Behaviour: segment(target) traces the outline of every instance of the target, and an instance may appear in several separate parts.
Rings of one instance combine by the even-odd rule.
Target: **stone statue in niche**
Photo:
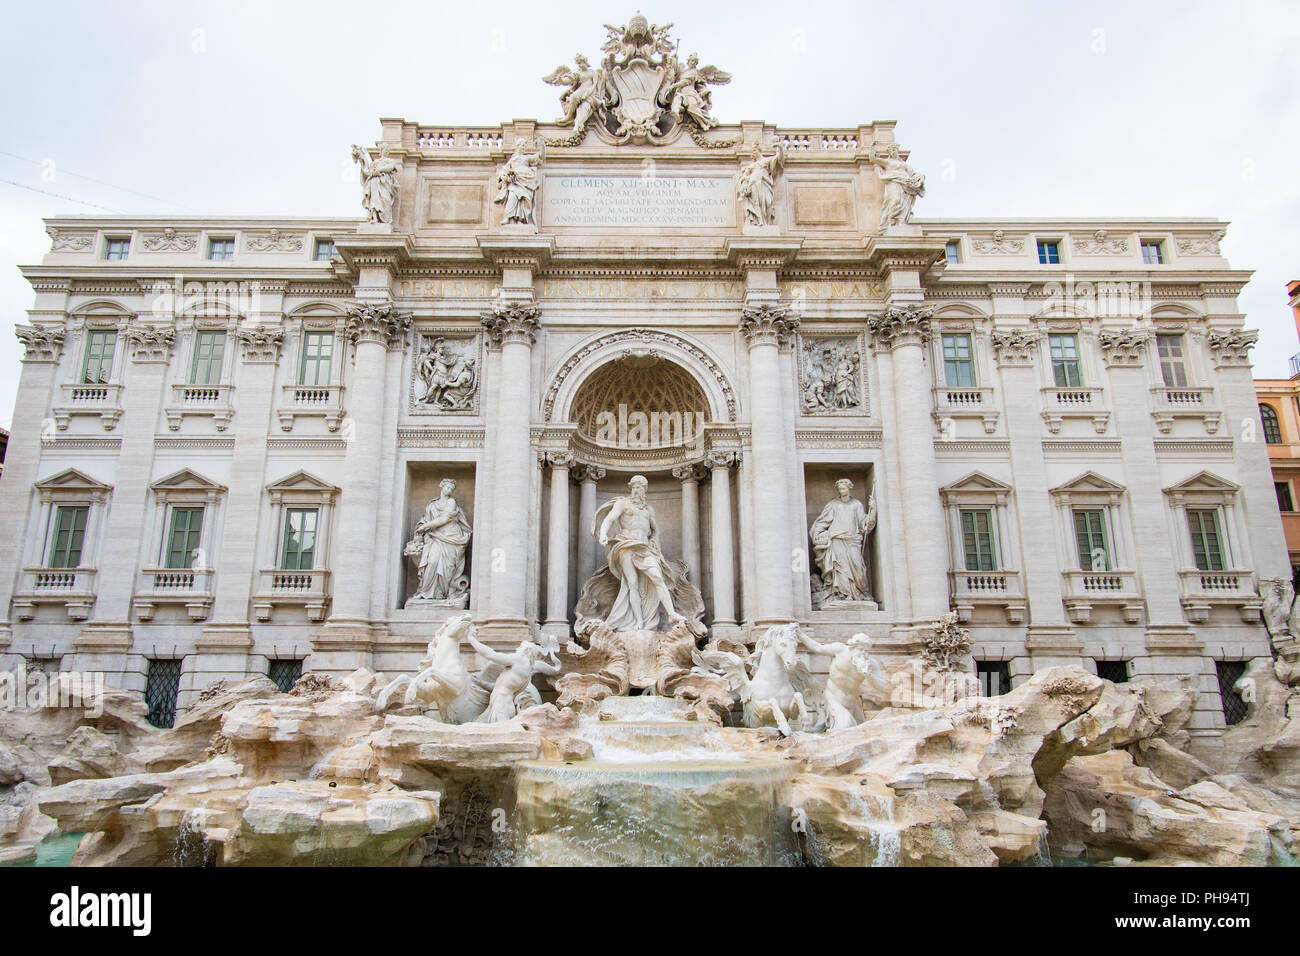
[[[451,479],[443,479],[440,484],[440,496],[429,502],[422,516],[416,523],[412,540],[406,545],[405,554],[415,562],[419,577],[416,593],[408,602],[426,602],[461,608],[466,607],[468,592],[468,579],[464,572],[466,552],[472,531],[464,512],[453,496],[457,483]]]
[[[630,493],[603,506],[596,512],[594,533],[601,545],[609,548],[608,567],[620,586],[610,611],[605,617],[606,623],[615,630],[657,629],[661,616],[666,616],[670,625],[685,619],[674,607],[672,591],[679,573],[662,554],[653,506],[646,501],[647,480],[638,474],[629,481]]]
[[[517,144],[513,155],[497,169],[498,193],[493,202],[504,205],[503,224],[536,224],[535,211],[536,193],[541,183],[540,167],[544,158],[540,141],[523,139]]]
[[[806,342],[803,352],[803,368],[804,372],[801,398],[804,414],[810,415],[861,409],[861,360],[859,351],[849,343],[839,344],[824,342]]]
[[[764,156],[761,149],[756,146],[753,160],[741,169],[737,184],[737,196],[743,205],[745,225],[765,226],[774,224],[774,197],[775,183],[784,161],[784,152],[781,146],[771,156]]]
[[[836,482],[838,497],[827,504],[810,529],[814,555],[820,571],[822,593],[814,595],[814,605],[820,607],[836,601],[872,601],[871,582],[866,552],[868,537],[875,527],[877,511],[874,488],[870,494],[867,507],[851,496],[853,482],[845,477]]]
[[[445,411],[461,411],[473,408],[478,386],[476,362],[470,351],[474,343],[457,347],[439,336],[418,353],[416,364],[417,374],[421,383],[421,390],[416,401]]]
[[[911,221],[913,206],[916,198],[924,195],[925,177],[901,159],[896,145],[891,144],[882,151],[873,147],[870,156],[871,162],[877,166],[884,190],[879,227],[882,235],[887,235],[896,228],[905,225]]]
[[[363,192],[362,203],[367,213],[367,220],[373,224],[393,224],[394,212],[399,190],[397,173],[401,165],[399,160],[389,156],[389,145],[381,142],[379,159],[371,160],[367,150],[357,145],[352,146],[352,159],[360,164]]]

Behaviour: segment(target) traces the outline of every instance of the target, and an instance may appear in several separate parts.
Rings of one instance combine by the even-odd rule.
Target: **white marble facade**
[[[899,220],[879,234],[885,185],[873,156],[903,159],[890,122],[823,131],[747,123],[632,140],[591,119],[574,134],[571,121],[463,129],[387,119],[369,158],[397,169],[393,219],[51,218],[52,250],[24,270],[36,299],[18,333],[27,350],[0,493],[0,658],[106,670],[124,687],[143,688],[149,658],[182,658],[181,707],[214,679],[266,672],[269,659],[304,659],[307,671],[410,670],[454,605],[416,600],[415,565],[402,551],[445,478],[469,524],[467,609],[489,645],[510,648],[536,628],[567,635],[582,582],[606,559],[590,533],[593,514],[643,473],[668,552],[703,592],[708,627],[739,639],[774,623],[801,621],[822,642],[867,632],[882,656],[914,649],[916,630],[952,608],[972,630],[976,659],[1005,662],[1013,681],[1058,662],[1129,661],[1132,674],[1187,674],[1203,691],[1193,727],[1210,748],[1223,725],[1214,663],[1268,655],[1257,581],[1291,574],[1257,414],[1238,294],[1249,277],[1219,254],[1224,223],[1212,220]],[[810,528],[843,477],[878,506],[867,547],[870,600],[815,602]],[[541,176],[529,215],[504,224],[497,173],[523,143]],[[753,157],[779,155],[769,224],[747,224],[735,183]],[[1216,521],[1217,569],[1199,571],[1188,521]],[[1094,566],[1080,567],[1079,521],[1103,549]],[[83,520],[73,567],[59,522]],[[637,414],[663,415],[664,434],[643,434]]]

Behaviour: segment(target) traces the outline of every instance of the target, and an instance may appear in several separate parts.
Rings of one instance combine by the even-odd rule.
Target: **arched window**
[[[1278,416],[1276,410],[1269,404],[1260,404],[1259,408],[1265,439],[1268,444],[1281,444],[1282,440]]]

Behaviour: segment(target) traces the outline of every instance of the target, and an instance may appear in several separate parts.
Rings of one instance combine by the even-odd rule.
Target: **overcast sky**
[[[714,93],[715,112],[724,123],[750,118],[788,126],[850,126],[879,119],[898,120],[897,137],[929,180],[918,217],[1214,216],[1232,222],[1223,249],[1235,268],[1256,270],[1241,300],[1247,324],[1263,331],[1255,357],[1257,375],[1283,377],[1298,346],[1284,284],[1300,275],[1300,5],[1262,2],[979,3],[932,0],[922,3],[638,0],[652,23],[672,22],[684,49],[734,74],[733,84]],[[596,59],[607,22],[626,23],[638,3],[573,3],[231,2],[47,2],[6,4],[0,54],[4,91],[0,106],[0,426],[11,421],[21,351],[8,326],[23,320],[34,296],[15,266],[38,262],[49,246],[40,218],[55,214],[358,215],[359,190],[348,144],[376,140],[379,116],[397,116],[429,123],[492,125],[518,117],[555,119],[558,91],[539,80],[578,51]]]

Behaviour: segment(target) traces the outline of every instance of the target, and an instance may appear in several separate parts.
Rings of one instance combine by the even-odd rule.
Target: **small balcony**
[[[933,388],[934,402],[934,416],[942,434],[944,420],[965,418],[981,420],[986,435],[995,432],[1000,413],[994,405],[993,389],[985,387],[951,387],[941,386]]]
[[[1009,624],[1018,624],[1024,621],[1026,603],[1019,572],[1011,570],[983,571],[954,570],[949,572],[951,604],[962,623],[968,623],[976,607],[989,606],[1002,608]]]
[[[183,605],[190,620],[199,621],[207,618],[213,602],[213,568],[176,569],[154,568],[145,568],[140,573],[133,602],[135,616],[142,621],[150,621],[160,605]]]
[[[1185,570],[1179,572],[1183,608],[1189,622],[1197,624],[1207,622],[1211,608],[1218,606],[1234,606],[1238,608],[1243,620],[1248,623],[1259,622],[1262,600],[1256,589],[1254,574],[1250,571],[1228,570],[1213,571]]]
[[[1152,415],[1161,434],[1169,434],[1177,419],[1200,419],[1209,435],[1217,433],[1221,420],[1221,412],[1214,406],[1213,389],[1194,387],[1152,387]]]
[[[1099,605],[1120,607],[1126,622],[1132,624],[1141,623],[1143,615],[1143,602],[1137,586],[1136,572],[1127,570],[1089,571],[1071,570],[1063,573],[1064,599],[1069,617],[1074,624],[1086,624],[1091,622],[1093,608]]]
[[[105,431],[113,431],[122,414],[121,397],[121,384],[65,384],[60,387],[60,401],[51,410],[57,431],[65,431],[74,416],[98,416]]]
[[[296,417],[320,417],[324,419],[327,429],[331,432],[337,431],[345,413],[342,405],[343,385],[312,386],[308,385],[284,385],[281,401],[276,413],[283,431],[292,431]]]
[[[95,600],[94,587],[96,569],[86,568],[54,569],[46,568],[25,568],[12,601],[13,613],[16,619],[23,621],[32,620],[39,605],[62,605],[68,618],[74,621],[82,621],[88,617]]]
[[[1104,407],[1104,391],[1099,387],[1076,387],[1070,388],[1048,387],[1042,389],[1043,401],[1042,417],[1051,434],[1058,434],[1065,419],[1085,419],[1091,421],[1097,434],[1104,434],[1110,418],[1110,411]]]
[[[171,402],[165,410],[169,429],[173,431],[179,430],[182,420],[187,416],[210,416],[217,431],[225,431],[234,415],[233,398],[234,386],[226,384],[210,385],[195,385],[173,384]]]
[[[302,607],[309,621],[318,622],[324,619],[329,601],[329,571],[325,569],[295,570],[274,569],[265,569],[260,572],[257,592],[253,598],[253,612],[259,622],[269,621],[276,607]]]

